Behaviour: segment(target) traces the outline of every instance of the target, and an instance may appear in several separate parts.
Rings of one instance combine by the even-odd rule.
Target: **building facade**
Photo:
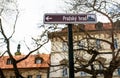
[[[50,58],[49,54],[39,54],[37,55],[31,55],[26,59],[17,64],[17,66],[22,76],[26,78],[48,78],[49,74],[49,67],[48,63],[50,63],[49,57]],[[10,56],[2,56],[0,59],[0,68],[2,69],[3,73],[4,74],[6,78],[16,78],[13,70],[12,62],[9,57]],[[26,55],[17,55],[13,57],[16,59],[16,60],[24,57]]]
[[[100,41],[100,39],[112,42],[112,33],[111,33],[113,29],[112,30],[112,25],[109,23],[103,23],[99,22],[95,24],[82,24],[74,25],[72,29],[73,29],[73,40],[74,58],[77,57],[79,57],[81,61],[85,63],[87,61],[91,58],[91,56],[84,52],[79,51],[78,49],[82,49],[84,47],[97,49],[101,54],[96,58],[107,65],[108,62],[110,62],[112,56],[111,54],[112,50],[110,45],[108,43]],[[58,65],[58,66],[52,67],[50,67],[50,78],[61,78],[68,77],[69,75],[68,71],[68,66],[63,65],[59,66],[59,65],[63,63],[64,61],[64,64],[68,65],[68,33],[67,26],[60,31],[53,32],[49,34],[49,37],[51,41],[51,47],[52,45],[51,52],[51,64],[54,65]],[[118,21],[116,26],[115,24],[113,35],[114,33],[114,45],[116,52],[120,47],[120,25]],[[80,71],[80,72],[75,73],[75,77],[86,76],[90,76],[90,75],[84,72]],[[114,73],[114,75],[119,75],[119,70],[117,69]],[[88,36],[94,37],[96,39],[88,39]],[[101,66],[97,65],[96,64],[96,68],[102,69]],[[75,63],[75,58],[74,61]],[[76,65],[78,65],[77,63]]]

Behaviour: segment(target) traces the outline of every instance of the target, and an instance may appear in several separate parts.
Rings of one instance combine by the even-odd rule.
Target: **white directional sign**
[[[96,15],[94,14],[54,14],[56,13],[51,14],[53,13],[49,14],[50,13],[44,15],[44,23],[47,24],[68,24],[81,23],[96,23],[97,19],[96,21]]]

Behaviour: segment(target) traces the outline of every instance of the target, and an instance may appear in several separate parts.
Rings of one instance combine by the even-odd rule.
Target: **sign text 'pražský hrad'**
[[[69,24],[82,23],[96,23],[97,19],[96,21],[96,15],[94,14],[59,14],[55,13],[57,14],[53,13],[54,14],[50,13],[52,14],[49,13],[47,14],[45,14],[44,17],[44,23],[47,24]]]

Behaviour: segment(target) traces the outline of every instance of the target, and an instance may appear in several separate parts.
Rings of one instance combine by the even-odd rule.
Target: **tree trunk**
[[[104,75],[104,78],[113,78],[113,76],[109,74],[110,75]]]
[[[96,78],[98,77],[93,75],[91,78]]]
[[[25,78],[19,73],[15,73],[16,77],[17,78]]]
[[[104,78],[112,78],[113,76],[113,72],[109,71],[105,73],[104,74]]]
[[[0,69],[0,78],[5,78],[5,77],[1,68]]]
[[[17,78],[24,78],[20,73],[17,67],[17,64],[15,59],[12,59],[13,63],[13,65],[14,69],[13,67],[16,77]]]
[[[14,67],[14,71],[15,71],[16,78],[24,78],[20,73],[17,67]]]

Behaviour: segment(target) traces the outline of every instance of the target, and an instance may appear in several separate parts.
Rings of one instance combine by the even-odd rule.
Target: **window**
[[[43,60],[41,57],[37,57],[36,59],[35,57],[35,63],[37,64],[41,64]]]
[[[63,67],[63,72],[62,70],[63,74],[62,72],[64,78],[65,77],[66,77],[68,73],[67,72],[67,67]]]
[[[26,78],[32,78],[32,75],[28,75],[28,77]]]
[[[103,28],[103,23],[99,22],[95,24],[96,31],[97,30],[102,30]]]
[[[12,60],[9,58],[8,57],[7,62],[8,66],[10,64],[12,64]]]
[[[103,70],[103,67],[100,63],[99,66],[99,70]],[[101,71],[100,74],[101,75],[102,75]]]
[[[17,78],[14,76],[10,76],[10,78]]]
[[[115,29],[120,29],[120,20],[116,20],[118,21],[114,22]]]
[[[63,42],[62,44],[63,48],[62,46],[63,51],[68,51],[68,47],[67,42]]]
[[[96,41],[96,48],[99,49],[101,48],[100,41],[98,38]]]
[[[83,24],[78,24],[80,25],[79,28],[80,26],[80,31],[83,30],[85,30],[85,25]]]
[[[80,71],[80,76],[86,76],[86,72],[82,71]],[[82,68],[84,66],[79,66]]]
[[[82,41],[79,41],[78,43],[79,49],[83,49],[85,45],[86,44]]]
[[[114,39],[114,48],[117,49],[118,48],[117,39]]]
[[[103,68],[101,64],[99,64],[99,69],[102,70],[103,70]]]
[[[120,77],[120,68],[118,68],[118,74]]]
[[[41,75],[37,75],[36,78],[41,78]]]
[[[86,76],[86,73],[82,71],[80,72],[80,76]]]

